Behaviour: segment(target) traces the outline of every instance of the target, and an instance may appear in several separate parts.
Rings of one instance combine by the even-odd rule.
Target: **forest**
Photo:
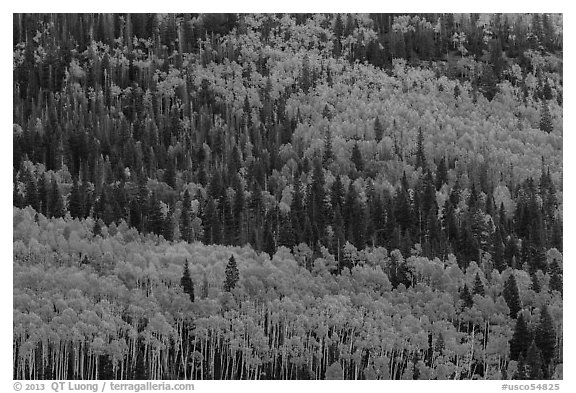
[[[13,14],[13,375],[15,379],[562,379],[563,212],[562,207],[563,101],[562,14]]]

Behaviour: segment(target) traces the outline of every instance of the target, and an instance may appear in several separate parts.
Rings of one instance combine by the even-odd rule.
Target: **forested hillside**
[[[27,379],[177,379],[381,379],[562,378],[562,16],[546,14],[305,14],[285,15],[203,14],[14,14],[13,202],[14,206],[14,378]]]

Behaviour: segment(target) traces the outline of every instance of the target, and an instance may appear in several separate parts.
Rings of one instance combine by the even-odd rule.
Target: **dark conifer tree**
[[[224,290],[229,292],[234,289],[239,279],[239,271],[233,254],[230,258],[225,271],[226,277],[224,283]]]
[[[508,278],[505,283],[503,294],[505,300],[509,308],[510,312],[510,318],[516,319],[518,313],[521,309],[521,305],[518,291],[517,284],[513,272]]]
[[[543,379],[543,368],[542,355],[540,350],[536,345],[534,341],[533,341],[528,349],[525,360],[526,368],[526,373],[527,379],[534,380],[539,380]]]
[[[204,209],[203,214],[202,220],[204,232],[204,244],[218,244],[220,240],[220,222],[216,205],[213,199],[209,197],[206,205]]]
[[[38,184],[38,195],[39,213],[43,214],[44,216],[51,217],[51,211],[49,207],[50,203],[51,192],[49,192],[49,184],[48,186],[49,181],[46,174],[43,174],[40,178]]]
[[[331,192],[330,196],[332,210],[335,214],[335,210],[338,206],[342,207],[344,203],[344,196],[345,194],[343,185],[340,176],[337,176],[331,187]]]
[[[560,268],[556,259],[554,259],[550,265],[549,269],[551,273],[549,284],[550,291],[557,291],[561,293],[563,292],[563,286],[562,271]]]
[[[416,169],[421,168],[426,168],[426,158],[424,148],[424,139],[423,135],[422,128],[419,128],[417,139],[416,154],[416,162],[415,167]]]
[[[530,289],[531,289],[537,293],[538,293],[541,291],[541,287],[538,279],[535,273],[534,272],[531,276],[531,284]]]
[[[290,214],[286,213],[281,213],[280,216],[279,230],[278,239],[278,246],[284,246],[290,249],[296,244],[295,237],[292,226]]]
[[[310,92],[309,91],[312,86],[312,79],[310,67],[310,61],[308,55],[309,54],[305,54],[303,58],[301,74],[300,75],[300,85],[305,94],[306,93]]]
[[[161,207],[160,201],[157,197],[155,192],[153,192],[149,200],[148,205],[149,214],[148,221],[148,231],[160,236],[163,235],[165,225],[164,218]]]
[[[460,299],[462,300],[464,309],[465,308],[469,308],[473,306],[473,299],[471,294],[466,283],[464,286],[461,290],[460,293]]]
[[[328,167],[329,164],[331,164],[334,158],[334,154],[332,148],[332,135],[330,130],[328,129],[325,134],[324,143],[323,159],[323,163],[324,167]]]
[[[27,170],[25,177],[25,193],[24,206],[30,206],[36,210],[36,211],[40,211],[40,206],[38,192],[36,182],[34,176],[31,172]]]
[[[475,277],[473,289],[473,294],[477,294],[481,296],[485,296],[485,288],[483,283],[480,277],[478,272],[477,272]]]
[[[520,313],[517,318],[514,333],[512,338],[510,341],[510,360],[518,360],[521,356],[525,356],[531,339],[529,331],[522,313]]]
[[[61,196],[58,185],[54,177],[51,182],[51,189],[50,194],[48,214],[52,217],[59,218],[64,217],[66,211],[65,210],[64,203]]]
[[[364,163],[361,152],[359,148],[358,143],[355,143],[353,149],[352,148],[351,160],[355,167],[358,172],[362,172],[364,169]]]
[[[550,133],[553,131],[553,127],[552,120],[549,108],[547,103],[543,101],[540,116],[540,125],[539,123],[540,128],[543,132]]]
[[[70,214],[72,218],[84,218],[84,214],[83,197],[80,186],[77,179],[74,177],[71,191],[69,195],[69,201],[68,206]]]
[[[528,372],[527,368],[528,369],[524,355],[520,355],[518,362],[517,369],[514,375],[513,374],[513,379],[518,380],[525,380],[529,379]]]
[[[323,237],[326,224],[326,216],[325,195],[324,185],[325,181],[324,176],[324,172],[320,163],[319,159],[315,159],[312,177],[312,183],[310,187],[308,201],[308,209],[310,220],[313,225],[316,229],[315,232],[318,237],[314,238],[314,242]]]
[[[435,183],[437,191],[438,189],[439,191],[443,184],[447,184],[448,180],[448,170],[446,164],[445,158],[443,157],[442,157],[438,165],[436,173],[436,181]]]
[[[377,142],[380,142],[382,140],[384,132],[384,128],[381,123],[378,116],[377,116],[374,122],[374,128],[375,138]]]
[[[170,157],[168,157],[166,171],[165,169],[164,176],[164,182],[172,188],[175,189],[176,187],[176,170],[174,160],[174,158]]]
[[[174,228],[175,228],[173,220],[174,216],[174,206],[170,206],[169,210],[165,218],[164,219],[163,226],[163,230],[162,234],[165,240],[169,241],[169,242],[174,240]]]
[[[244,209],[245,201],[244,190],[240,181],[240,179],[237,175],[235,178],[234,189],[235,193],[232,208],[234,223],[234,236],[235,234],[234,244],[240,245],[244,245]]]
[[[506,263],[504,259],[504,245],[502,240],[502,236],[500,226],[497,226],[492,236],[493,252],[494,267],[501,273],[506,267]]]
[[[548,307],[544,305],[541,311],[539,323],[536,329],[534,338],[535,342],[542,354],[542,358],[545,366],[548,366],[551,362],[554,356],[556,344],[556,331],[553,320],[548,311]]]
[[[201,290],[201,298],[204,299],[208,298],[209,292],[209,283],[208,281],[206,272],[204,272],[203,277],[202,285]]]
[[[186,260],[185,263],[182,278],[181,276],[180,284],[184,291],[184,292],[188,294],[191,302],[194,303],[195,299],[194,290],[194,285],[192,280],[191,277],[189,269],[188,260]]]
[[[193,240],[192,237],[191,208],[192,210],[190,194],[187,188],[184,193],[182,204],[182,210],[180,216],[179,228],[181,237],[183,241],[190,242]]]

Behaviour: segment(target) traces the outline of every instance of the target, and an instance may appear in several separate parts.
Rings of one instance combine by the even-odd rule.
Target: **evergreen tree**
[[[182,209],[180,217],[179,228],[182,240],[186,242],[192,242],[192,232],[191,203],[190,194],[187,188],[184,193],[182,204]]]
[[[477,272],[475,277],[473,290],[473,294],[477,294],[481,296],[485,296],[485,288],[483,283],[480,277],[478,272]]]
[[[157,197],[155,192],[153,192],[149,200],[148,205],[149,216],[148,219],[148,231],[153,233],[159,236],[163,234],[165,224],[161,206],[160,201]]]
[[[331,130],[327,130],[325,134],[324,143],[323,159],[323,163],[324,167],[326,167],[331,163],[333,162],[334,156],[332,148],[332,135],[330,131]]]
[[[26,170],[25,181],[25,191],[24,206],[30,206],[36,210],[36,211],[40,211],[40,206],[38,192],[36,182],[33,175],[30,171]]]
[[[204,232],[204,244],[218,244],[220,241],[220,222],[216,208],[216,205],[213,199],[209,197],[205,207],[203,211],[202,220]]]
[[[375,138],[377,142],[380,142],[382,140],[384,132],[384,128],[381,123],[378,117],[377,116],[374,122],[374,128]]]
[[[553,358],[556,345],[556,333],[553,321],[548,311],[548,307],[544,305],[541,311],[539,323],[536,329],[534,338],[535,342],[542,354],[542,358],[544,362],[544,365],[548,366]]]
[[[176,170],[174,160],[174,158],[168,156],[168,160],[167,167],[164,173],[164,182],[172,188],[175,189],[176,187]]]
[[[241,183],[239,176],[235,176],[234,191],[235,191],[233,205],[232,207],[234,219],[234,233],[235,235],[234,244],[240,245],[244,245],[244,230],[243,225],[244,209],[245,201],[244,190]]]
[[[524,380],[529,379],[526,361],[524,355],[520,355],[518,362],[516,373],[514,374],[513,379],[518,380]]]
[[[300,85],[303,91],[307,94],[312,86],[312,80],[311,76],[310,63],[309,59],[308,54],[305,54],[303,58],[302,67],[300,78]]]
[[[526,371],[527,379],[534,380],[539,380],[543,379],[543,375],[542,368],[543,367],[541,351],[539,349],[536,345],[533,340],[527,352],[525,361],[526,367]]]
[[[345,193],[343,183],[342,185],[341,177],[337,176],[331,187],[330,199],[331,201],[331,206],[335,214],[335,210],[338,206],[342,207],[344,203],[344,197]]]
[[[184,292],[188,294],[191,302],[194,303],[195,299],[194,292],[194,285],[192,280],[191,277],[189,269],[188,260],[186,260],[185,263],[182,278],[181,276],[180,284],[184,291]]]
[[[290,215],[286,213],[280,213],[280,220],[279,227],[278,242],[279,246],[284,246],[291,250],[296,243],[292,225]]]
[[[462,300],[464,309],[465,308],[471,308],[473,305],[473,299],[471,294],[466,283],[464,286],[461,290],[460,293],[460,299]]]
[[[229,292],[234,289],[239,279],[239,271],[233,254],[230,258],[225,271],[226,276],[224,284],[224,290]]]
[[[521,309],[521,307],[519,295],[517,285],[513,272],[506,281],[504,286],[503,295],[506,302],[509,308],[510,312],[510,318],[516,319],[518,313]]]
[[[534,292],[538,293],[541,291],[541,287],[537,277],[535,273],[534,272],[531,276],[531,285],[530,290],[531,288]]]
[[[530,342],[530,333],[526,324],[524,317],[522,313],[520,313],[517,319],[513,336],[510,342],[510,360],[518,360],[521,356],[525,356]]]
[[[550,265],[551,277],[550,275],[549,287],[550,291],[557,291],[561,293],[563,292],[563,285],[562,272],[558,265],[556,259],[554,259]]]
[[[415,169],[421,168],[425,169],[426,165],[426,160],[424,148],[424,139],[422,129],[423,128],[419,128],[417,139],[416,161]]]
[[[38,193],[39,213],[43,214],[44,216],[51,217],[50,202],[48,187],[48,182],[47,175],[43,174],[40,178],[38,184]]]
[[[325,183],[324,172],[320,163],[319,159],[314,159],[314,166],[312,176],[312,183],[310,187],[309,194],[308,210],[311,223],[314,225],[315,231],[314,229],[315,236],[313,241],[314,243],[324,235],[326,224],[326,217],[325,194],[324,185]]]
[[[207,277],[206,272],[204,272],[203,277],[202,285],[201,290],[201,298],[204,299],[208,298],[209,292],[209,283]]]
[[[358,172],[362,172],[364,169],[364,164],[361,152],[357,143],[356,142],[352,150],[351,160],[355,167]]]
[[[438,165],[438,167],[436,173],[436,182],[435,182],[437,191],[438,189],[439,191],[443,184],[447,184],[448,180],[448,170],[446,164],[445,158],[443,157],[442,157]]]
[[[173,220],[174,214],[174,206],[171,206],[165,218],[164,219],[163,228],[163,232],[162,234],[165,240],[169,241],[169,242],[174,240],[174,224]]]
[[[549,134],[553,131],[553,127],[552,120],[549,108],[547,103],[543,101],[540,116],[540,123],[539,125],[541,130]]]
[[[58,185],[54,177],[51,182],[50,200],[49,206],[49,210],[48,214],[52,217],[59,218],[64,217],[65,211],[64,203],[61,196]]]
[[[69,204],[68,202],[70,214],[72,218],[84,218],[84,214],[83,197],[81,192],[81,188],[76,178],[74,178],[72,187],[71,191],[69,195]]]

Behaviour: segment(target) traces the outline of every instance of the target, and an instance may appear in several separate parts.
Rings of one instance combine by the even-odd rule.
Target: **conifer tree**
[[[174,224],[173,220],[174,214],[174,206],[171,206],[166,216],[163,221],[163,232],[162,234],[165,240],[169,241],[173,241],[174,239]]]
[[[50,200],[50,195],[49,197],[50,192],[48,190],[48,182],[47,175],[43,174],[40,178],[38,184],[38,196],[39,212],[48,217],[51,217]]]
[[[309,92],[309,91],[312,86],[311,73],[310,66],[310,62],[308,54],[305,54],[303,58],[302,67],[300,78],[300,85],[305,94]]]
[[[380,142],[382,140],[384,132],[384,128],[381,123],[378,116],[377,116],[374,122],[374,128],[375,138],[377,142]]]
[[[525,356],[530,342],[530,333],[526,324],[524,317],[522,313],[520,313],[517,319],[512,339],[510,341],[510,360],[518,360],[521,356]]]
[[[516,319],[518,313],[521,309],[521,307],[519,295],[517,285],[513,272],[506,281],[504,286],[503,295],[506,302],[510,310],[510,318]]]
[[[326,224],[326,217],[325,194],[324,185],[325,183],[324,172],[320,163],[319,159],[314,159],[314,166],[312,176],[312,183],[309,190],[309,197],[308,208],[310,220],[316,228],[316,233],[319,237],[323,236]],[[314,239],[315,241],[319,239]]]
[[[279,230],[278,239],[278,243],[280,246],[284,246],[291,250],[295,243],[295,238],[291,221],[289,213],[281,213],[280,216]]]
[[[65,213],[64,203],[60,194],[58,185],[54,177],[51,182],[51,189],[50,194],[48,214],[52,217],[59,218],[64,217]]]
[[[529,348],[528,348],[525,360],[526,368],[526,373],[527,379],[534,380],[539,380],[543,379],[543,374],[542,370],[543,366],[542,357],[541,351],[539,349],[533,340]]]
[[[239,271],[233,254],[230,258],[225,271],[226,277],[224,283],[224,290],[229,292],[234,289],[239,279]]]
[[[192,280],[191,277],[189,269],[188,260],[186,259],[184,267],[183,274],[180,281],[180,284],[184,291],[184,292],[188,294],[191,302],[193,303],[195,301],[194,290],[194,285]]]
[[[334,213],[337,206],[343,207],[344,201],[344,197],[345,193],[343,183],[342,185],[341,177],[337,176],[335,181],[332,183],[331,190],[330,198],[331,202],[331,206]]]
[[[170,157],[169,156],[167,161],[168,161],[166,169],[164,173],[164,182],[172,188],[175,189],[176,185],[176,169],[175,167],[174,158]]]
[[[550,267],[552,273],[551,274],[549,283],[549,287],[550,291],[557,291],[561,293],[563,293],[563,283],[562,274],[560,270],[556,261],[554,259]]]
[[[163,214],[162,213],[160,201],[157,197],[155,192],[153,192],[149,200],[148,205],[149,214],[148,221],[148,231],[160,236],[163,235],[164,226],[165,226]]]
[[[361,152],[357,143],[356,142],[352,150],[351,160],[355,167],[358,172],[362,172],[364,169],[364,164]]]
[[[448,170],[446,164],[445,157],[442,157],[438,165],[436,173],[436,179],[435,183],[437,191],[438,189],[439,191],[443,184],[447,184],[448,180]]]
[[[39,198],[38,194],[37,185],[33,175],[29,170],[26,170],[25,181],[25,191],[24,206],[30,206],[37,211],[41,210],[40,209],[39,202]]]
[[[323,163],[324,167],[326,167],[331,163],[333,162],[334,156],[332,148],[332,135],[330,131],[331,130],[327,130],[325,134],[324,143],[323,159]]]
[[[182,240],[188,242],[192,242],[192,235],[191,212],[191,203],[190,194],[187,188],[184,193],[182,204],[182,209],[180,217],[179,227]]]
[[[552,120],[549,108],[547,103],[543,101],[542,105],[540,117],[540,123],[539,125],[541,130],[547,133],[551,133],[553,131],[553,127]]]
[[[556,345],[556,332],[552,318],[549,313],[548,308],[545,304],[541,311],[539,323],[536,329],[535,336],[534,335],[535,342],[542,354],[542,358],[544,362],[544,365],[548,366],[553,358]]]
[[[520,355],[519,359],[518,360],[517,369],[514,375],[513,374],[513,379],[518,380],[525,380],[529,378],[527,372],[528,372],[525,357],[524,355]]]
[[[481,296],[485,296],[485,288],[483,283],[480,277],[478,272],[477,272],[475,277],[473,290],[473,294],[477,294]]]
[[[471,294],[466,283],[464,286],[461,291],[460,294],[460,298],[463,302],[463,307],[465,308],[469,308],[473,306],[473,299]]]
[[[421,168],[425,169],[426,165],[426,160],[424,148],[424,139],[422,129],[423,128],[419,128],[417,139],[416,161],[415,169]]]
[[[206,272],[204,272],[203,277],[202,285],[201,290],[201,298],[204,299],[208,298],[209,292],[209,283],[208,281]]]
[[[76,177],[75,179],[74,177],[71,191],[69,197],[69,201],[68,205],[71,217],[74,218],[84,218],[84,211],[83,200],[80,186]]]
[[[535,273],[534,272],[531,276],[531,283],[530,290],[531,288],[534,292],[538,293],[541,291],[541,287],[538,279]]]

